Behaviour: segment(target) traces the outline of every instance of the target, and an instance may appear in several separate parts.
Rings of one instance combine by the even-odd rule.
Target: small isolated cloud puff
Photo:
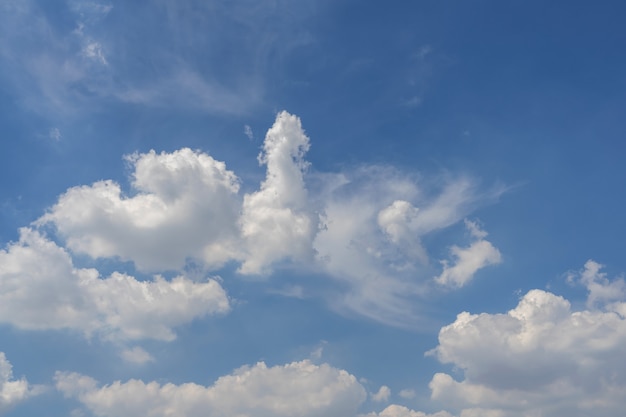
[[[607,278],[607,274],[600,271],[604,266],[592,260],[588,260],[585,264],[583,270],[577,273],[570,273],[567,277],[568,281],[573,282],[579,282],[587,288],[588,292],[587,307],[593,307],[606,302],[626,299],[626,283],[622,277],[611,281]]]
[[[450,252],[455,261],[452,267],[448,260],[442,260],[443,272],[434,280],[439,284],[450,287],[461,287],[467,284],[473,277],[478,270],[490,265],[501,263],[501,255],[498,249],[493,246],[490,242],[484,239],[487,235],[486,231],[481,230],[475,222],[465,220],[465,224],[470,233],[475,240],[471,243],[469,247],[462,248],[455,245],[451,247]]]
[[[370,394],[373,401],[380,402],[384,402],[388,401],[391,394],[391,391],[389,387],[385,385],[381,386],[377,393]]]
[[[15,405],[40,392],[40,388],[31,386],[25,378],[17,380],[13,379],[12,364],[8,361],[4,352],[0,352],[0,413],[3,413],[7,411]]]
[[[145,383],[139,380],[131,380],[123,383],[118,381],[102,387],[93,379],[79,374],[58,372],[55,377],[56,386],[65,396],[75,398],[96,415],[104,417],[126,415],[131,416],[148,415],[152,416],[209,417],[235,416],[246,417],[343,417],[356,415],[356,409],[366,399],[365,391],[353,375],[325,364],[317,366],[306,360],[281,366],[267,367],[263,362],[237,369],[232,374],[220,377],[212,386],[207,387],[191,383],[179,385],[169,384],[161,385],[156,382]]]
[[[130,363],[134,363],[139,365],[154,361],[154,357],[142,348],[137,346],[130,349],[123,350],[120,354],[121,358],[125,361]]]
[[[620,416],[626,406],[626,365],[623,358],[626,353],[626,304],[622,301],[607,305],[604,310],[592,310],[572,311],[569,302],[562,297],[540,290],[532,290],[523,297],[515,308],[504,314],[470,314],[466,312],[459,314],[455,322],[442,328],[439,334],[439,344],[432,352],[441,362],[452,364],[463,371],[465,379],[459,382],[444,373],[435,374],[430,383],[433,399],[462,410],[461,416],[486,415],[516,417],[539,415],[547,417],[574,416]]]
[[[130,276],[116,272],[105,278],[100,278],[96,269],[76,269],[66,251],[34,230],[25,228],[20,230],[20,241],[8,245],[7,250],[0,250],[0,321],[22,329],[72,329],[82,332],[88,337],[95,333],[106,339],[145,339],[173,340],[175,336],[173,328],[201,316],[226,312],[230,309],[229,301],[223,288],[214,280],[198,283],[182,276],[177,277],[169,281],[157,276],[152,281],[139,281]]]
[[[254,134],[252,129],[248,124],[244,125],[244,133],[249,140],[254,140]]]

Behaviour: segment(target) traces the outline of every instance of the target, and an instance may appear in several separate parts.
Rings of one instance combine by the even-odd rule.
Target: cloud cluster
[[[431,352],[442,362],[451,364],[463,371],[464,379],[457,381],[450,374],[437,373],[430,383],[433,399],[462,410],[461,416],[499,416],[516,417],[539,415],[547,417],[570,416],[614,416],[622,413],[626,394],[626,367],[622,359],[626,353],[626,302],[622,301],[605,304],[600,308],[575,311],[566,299],[543,290],[532,290],[523,297],[515,308],[504,314],[471,314],[466,312],[459,314],[455,322],[442,328],[439,334],[439,345]],[[587,277],[592,273],[597,277],[596,263],[589,261],[582,275],[586,282],[598,282]],[[613,285],[607,279],[603,284],[606,289]]]
[[[74,373],[56,373],[56,386],[65,396],[75,398],[94,414],[100,416],[137,415],[195,417],[219,416],[262,417],[338,417],[355,416],[357,408],[366,399],[366,392],[353,375],[325,364],[317,365],[305,360],[280,366],[268,367],[262,362],[235,370],[232,374],[220,377],[214,384],[208,387],[192,383],[177,385],[133,380],[101,386],[92,378]]]
[[[35,223],[40,226],[51,224],[72,252],[96,258],[116,258],[133,262],[142,271],[180,270],[191,259],[200,261],[210,271],[230,261],[238,263],[240,274],[270,274],[277,265],[298,265],[298,269],[319,272],[348,285],[349,291],[332,303],[339,310],[355,312],[389,324],[402,325],[415,322],[416,314],[409,300],[424,293],[436,272],[421,238],[458,222],[479,204],[495,199],[502,190],[480,192],[475,182],[465,177],[449,178],[436,187],[389,167],[365,166],[339,173],[310,172],[305,156],[310,144],[298,117],[283,111],[278,114],[265,139],[259,162],[266,167],[266,175],[258,190],[240,196],[240,180],[225,164],[204,153],[185,148],[169,153],[152,151],[127,157],[132,173],[132,194],[126,195],[114,181],[100,181],[88,186],[73,187],[60,196],[57,203]],[[475,224],[467,222],[475,241],[467,248],[452,247],[455,265],[446,264],[437,282],[454,287],[466,284],[480,268],[500,261],[500,254]]]
[[[340,307],[388,324],[414,327],[419,317],[411,298],[420,297],[427,293],[433,277],[437,272],[431,263],[427,248],[422,243],[422,238],[459,222],[479,204],[495,199],[503,191],[495,189],[482,193],[475,182],[466,177],[446,178],[434,187],[426,181],[388,167],[369,166],[333,175],[325,174],[320,198],[323,202],[322,228],[315,238],[314,244],[319,265],[330,275],[348,284],[351,290],[343,298]],[[468,282],[484,263],[476,261],[477,267],[467,271],[465,278]],[[474,261],[473,256],[483,254],[471,252],[466,262]]]
[[[22,329],[68,329],[80,331],[89,337],[94,334],[108,339],[131,340],[148,338],[162,340],[171,340],[175,338],[174,328],[195,318],[207,315],[227,312],[230,307],[225,291],[217,281],[195,282],[183,276],[179,276],[169,281],[156,275],[152,281],[140,281],[131,276],[116,272],[105,278],[100,277],[95,269],[75,268],[68,252],[35,230],[25,228],[20,231],[20,241],[8,245],[7,250],[0,250],[0,321]]]
[[[0,352],[0,414],[3,413],[22,401],[36,394],[40,391],[38,387],[32,387],[24,377],[18,380],[13,379],[12,364],[8,361],[4,352]]]
[[[358,409],[365,403],[367,396],[365,388],[347,371],[335,368],[327,364],[316,365],[307,360],[285,364],[269,367],[263,362],[237,369],[230,374],[220,377],[210,386],[188,383],[179,385],[137,380],[117,381],[107,385],[101,385],[93,378],[76,373],[58,371],[55,376],[55,386],[65,397],[76,399],[92,414],[102,417],[126,415],[135,415],[195,417],[229,416],[248,417],[453,417],[444,411],[428,415],[393,403],[379,413],[358,414]],[[373,399],[386,401],[391,393],[384,385]]]

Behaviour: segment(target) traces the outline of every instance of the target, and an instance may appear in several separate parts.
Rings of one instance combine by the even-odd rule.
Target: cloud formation
[[[455,245],[451,247],[450,252],[454,260],[454,264],[450,265],[449,261],[445,260],[441,261],[443,268],[442,273],[434,279],[439,284],[450,287],[461,287],[467,284],[473,277],[478,270],[490,265],[501,263],[501,255],[498,249],[493,246],[490,242],[484,239],[487,235],[486,231],[481,230],[475,222],[465,220],[465,224],[474,240],[468,247],[464,248]]]
[[[269,367],[262,362],[235,370],[232,374],[220,377],[209,387],[191,383],[179,385],[152,382],[146,383],[140,380],[118,381],[102,387],[92,378],[74,373],[56,373],[56,386],[65,396],[75,398],[94,414],[102,417],[126,415],[133,416],[137,415],[194,417],[227,416],[254,417],[343,417],[356,415],[356,410],[366,397],[366,392],[353,375],[325,364],[318,366],[306,360],[285,365]]]
[[[433,414],[428,414],[421,412],[412,410],[406,407],[394,404],[389,406],[383,410],[379,413],[370,413],[359,417],[453,417],[449,412],[443,411],[437,412]]]
[[[626,368],[622,359],[626,352],[626,302],[622,301],[605,304],[600,308],[576,311],[565,298],[540,290],[531,290],[523,297],[515,308],[504,314],[471,314],[466,312],[459,314],[455,322],[442,328],[439,334],[439,344],[432,352],[441,362],[452,364],[463,372],[464,379],[460,381],[445,373],[436,373],[430,383],[433,399],[463,411],[460,416],[496,416],[519,417],[531,415],[541,415],[546,417],[571,416],[618,416],[623,410],[623,399],[626,395]],[[594,264],[588,264],[586,271],[593,270]]]
[[[319,273],[348,286],[348,291],[335,297],[332,304],[339,311],[354,312],[388,324],[415,326],[417,314],[411,299],[425,294],[437,271],[431,264],[427,248],[422,243],[423,237],[455,224],[479,205],[497,198],[503,190],[481,191],[474,180],[462,176],[429,182],[386,166],[364,166],[335,173],[313,172],[305,158],[310,145],[299,118],[283,110],[268,131],[258,161],[266,167],[266,174],[257,191],[240,195],[240,179],[220,161],[205,153],[185,148],[170,153],[153,151],[126,157],[132,172],[132,192],[126,195],[118,183],[109,180],[68,189],[36,224],[52,225],[72,252],[96,258],[115,258],[133,262],[138,269],[145,271],[178,271],[190,261],[199,261],[207,271],[219,269],[228,262],[237,262],[240,275],[268,275],[278,266]],[[452,287],[464,286],[481,267],[501,261],[499,251],[485,239],[486,233],[471,222],[465,222],[475,240],[468,248],[452,247],[455,264],[451,266],[446,262],[437,282]],[[304,288],[298,282],[291,287]]]
[[[273,126],[268,130],[262,151],[258,158],[260,164],[267,165],[267,174],[258,191],[244,196],[241,220],[241,231],[248,252],[240,268],[241,272],[246,274],[266,272],[268,267],[274,262],[284,258],[303,261],[312,259],[313,255],[312,241],[318,228],[317,216],[311,209],[304,180],[304,172],[308,164],[303,158],[309,147],[309,138],[305,135],[298,117],[284,111],[279,113]]]
[[[116,272],[105,278],[100,277],[96,269],[75,268],[68,252],[36,231],[25,227],[20,232],[20,241],[8,245],[6,250],[0,250],[0,321],[26,330],[51,329],[67,329],[79,331],[88,337],[95,335],[108,339],[124,340],[145,339],[171,340],[175,338],[174,328],[197,317],[227,312],[231,306],[224,290],[217,281],[195,282],[181,275],[171,280],[156,276],[150,281],[140,281],[131,276]]]
[[[53,223],[61,237],[65,237],[68,248],[77,253],[87,254],[93,258],[117,257],[123,260],[132,260],[139,269],[150,271],[179,270],[190,257],[204,260],[211,267],[217,267],[236,256],[233,241],[237,233],[236,224],[239,207],[238,197],[239,181],[233,172],[226,169],[226,165],[206,154],[185,148],[174,152],[157,154],[154,150],[144,154],[131,154],[127,159],[133,170],[132,186],[136,191],[135,195],[128,197],[123,195],[120,185],[112,181],[101,181],[89,186],[73,187],[60,196],[57,203],[37,223]]]
[[[8,361],[4,352],[0,352],[0,414],[7,411],[17,404],[32,396],[40,392],[40,388],[31,386],[25,378],[15,380],[13,376],[12,367],[11,363]]]

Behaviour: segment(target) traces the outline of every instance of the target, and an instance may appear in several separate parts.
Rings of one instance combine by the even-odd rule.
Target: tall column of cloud
[[[303,176],[308,164],[303,158],[309,147],[309,140],[302,128],[300,118],[283,111],[277,115],[275,123],[267,132],[262,151],[258,158],[259,163],[267,166],[267,173],[259,191],[244,196],[242,215],[240,221],[242,236],[246,244],[247,251],[239,272],[246,274],[268,273],[271,263],[287,258],[299,261],[311,260],[313,254],[312,241],[318,228],[318,221],[309,204],[308,195]]]
[[[134,277],[116,272],[106,278],[101,278],[96,270],[75,268],[69,254],[63,249],[33,229],[21,229],[20,240],[7,246],[7,250],[0,250],[0,321],[27,330],[64,329],[76,330],[88,336],[95,335],[108,339],[121,340],[155,339],[170,340],[175,338],[174,328],[202,316],[227,312],[230,307],[228,297],[219,283],[214,280],[195,282],[180,275],[170,281],[157,277],[150,281],[138,281]]]
[[[174,152],[157,154],[153,151],[143,154],[135,154],[127,158],[134,171],[132,184],[137,193],[131,197],[124,196],[119,185],[112,181],[101,181],[89,186],[71,187],[47,213],[38,220],[38,224],[53,223],[60,235],[65,238],[67,247],[77,253],[84,253],[94,258],[105,257],[118,257],[123,260],[132,260],[139,269],[148,271],[177,270],[183,267],[188,258],[204,259],[209,266],[216,267],[236,256],[237,220],[240,204],[238,193],[239,181],[233,172],[226,169],[226,165],[206,154],[185,148]]]
[[[5,352],[0,352],[0,414],[2,414],[21,402],[34,395],[37,395],[40,391],[39,387],[32,387],[24,377],[18,380],[14,380],[11,364],[6,357]]]
[[[460,382],[444,372],[436,374],[430,383],[433,399],[464,411],[460,415],[504,415],[514,417],[537,415],[548,417],[570,416],[581,417],[592,414],[599,417],[621,415],[626,405],[626,367],[623,358],[626,353],[626,304],[623,300],[605,305],[601,309],[573,310],[567,299],[541,290],[532,290],[523,297],[515,308],[504,314],[471,314],[466,312],[459,314],[455,322],[442,328],[439,334],[439,344],[432,352],[441,362],[452,364],[463,372],[464,378]]]
[[[101,387],[93,378],[74,373],[57,372],[55,379],[57,387],[65,396],[75,398],[96,415],[104,417],[125,415],[130,416],[148,415],[156,417],[176,416],[183,417],[218,417],[229,416],[252,417],[339,417],[355,416],[358,407],[365,401],[366,392],[353,375],[325,364],[316,365],[306,360],[270,367],[261,362],[253,366],[245,366],[217,379],[214,384],[208,387],[192,383],[178,385],[153,382],[146,383],[140,380],[119,381]]]

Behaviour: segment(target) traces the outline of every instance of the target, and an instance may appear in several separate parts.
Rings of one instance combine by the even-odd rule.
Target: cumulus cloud
[[[540,290],[531,290],[523,297],[515,308],[504,314],[480,314],[460,313],[454,323],[442,328],[439,334],[439,344],[432,352],[441,362],[452,364],[463,372],[464,379],[458,381],[449,374],[437,373],[430,382],[433,399],[461,410],[461,416],[499,416],[516,417],[539,415],[546,417],[573,416],[620,416],[625,406],[626,390],[626,369],[623,358],[626,353],[626,304],[622,301],[604,305],[602,309],[574,310],[565,298]],[[594,265],[587,265],[587,271],[593,270]]]
[[[265,273],[268,264],[286,257],[298,260],[307,260],[313,257],[312,242],[318,227],[316,215],[311,212],[303,176],[308,164],[303,158],[309,147],[309,138],[305,135],[298,117],[283,111],[279,113],[273,126],[268,130],[264,143],[263,150],[258,159],[260,163],[267,166],[266,178],[258,191],[244,196],[241,224],[242,235],[246,242],[248,253],[240,269],[241,273]]]
[[[149,338],[163,340],[171,340],[175,338],[174,328],[201,316],[227,312],[229,308],[229,301],[223,288],[214,280],[195,282],[183,276],[179,276],[169,281],[157,276],[150,281],[140,281],[131,276],[116,272],[105,278],[100,277],[95,269],[75,268],[69,254],[63,249],[36,231],[24,227],[20,232],[20,241],[8,245],[6,250],[0,250],[0,321],[22,329],[73,329],[90,336],[95,333],[102,337],[125,340]]]
[[[571,282],[578,282],[586,287],[588,291],[588,296],[587,305],[590,307],[609,301],[621,300],[626,299],[626,283],[623,278],[618,278],[610,281],[607,277],[607,274],[600,271],[604,266],[592,260],[588,260],[581,271],[568,274],[567,279]]]
[[[123,350],[120,354],[123,360],[127,362],[134,363],[139,365],[154,361],[154,357],[142,348],[137,346],[129,349]]]
[[[225,416],[256,417],[322,417],[339,417],[354,416],[358,407],[366,398],[366,392],[353,375],[325,364],[315,365],[307,360],[284,365],[269,367],[262,362],[235,370],[232,374],[220,377],[209,387],[191,383],[178,385],[153,382],[146,383],[140,380],[118,381],[102,387],[92,378],[78,374],[58,372],[55,377],[57,389],[66,396],[75,398],[96,415],[104,417],[108,416],[135,415],[195,417]]]
[[[437,412],[433,414],[428,414],[421,412],[412,410],[406,407],[394,404],[389,406],[383,410],[379,413],[370,413],[359,417],[453,417],[449,412],[443,411]]]
[[[169,153],[152,151],[127,157],[131,173],[132,190],[127,195],[118,183],[109,180],[68,189],[36,224],[54,226],[57,234],[72,252],[96,258],[115,258],[133,262],[138,269],[146,271],[180,270],[190,261],[199,261],[206,270],[215,270],[230,261],[238,263],[238,273],[247,275],[270,274],[275,267],[292,267],[324,274],[348,290],[334,296],[331,303],[336,310],[360,314],[392,325],[417,326],[414,298],[426,293],[435,273],[422,239],[458,222],[478,205],[492,200],[501,194],[501,188],[481,192],[475,181],[463,176],[428,181],[386,166],[364,166],[335,173],[312,172],[304,157],[310,146],[299,117],[281,111],[266,135],[258,161],[266,167],[266,175],[257,190],[241,195],[239,191],[240,180],[225,164],[204,153],[185,148]],[[468,248],[452,247],[455,265],[446,264],[438,282],[457,288],[467,282],[480,267],[499,262],[500,256],[475,223],[465,222],[475,240]],[[302,283],[288,283],[286,288],[298,288],[298,294],[309,293]]]
[[[59,197],[58,202],[39,220],[38,224],[53,223],[72,251],[89,255],[94,258],[107,257],[118,257],[123,260],[132,260],[138,268],[145,270],[176,270],[182,268],[189,257],[203,259],[211,266],[219,266],[236,255],[232,240],[236,237],[236,222],[239,206],[237,194],[239,187],[238,179],[233,172],[226,169],[226,165],[206,154],[185,148],[174,152],[157,154],[154,150],[144,154],[134,154],[126,159],[134,170],[132,185],[136,191],[135,195],[128,197],[123,194],[119,184],[112,181],[101,181],[89,186],[73,187]]]
[[[389,387],[385,385],[382,385],[378,391],[378,392],[372,394],[371,396],[372,400],[376,401],[377,402],[384,402],[388,401],[391,394],[391,391]]]
[[[474,240],[468,247],[464,248],[455,245],[451,247],[450,252],[454,260],[454,264],[450,266],[450,262],[446,260],[441,261],[443,269],[442,273],[434,279],[438,284],[451,287],[462,287],[470,281],[478,270],[490,265],[501,263],[501,255],[498,249],[493,246],[490,242],[484,239],[487,235],[486,231],[481,230],[475,222],[465,220],[466,226]]]
[[[0,413],[4,413],[15,405],[40,392],[40,387],[32,387],[24,377],[18,380],[14,380],[11,363],[8,361],[4,352],[0,352]]]

